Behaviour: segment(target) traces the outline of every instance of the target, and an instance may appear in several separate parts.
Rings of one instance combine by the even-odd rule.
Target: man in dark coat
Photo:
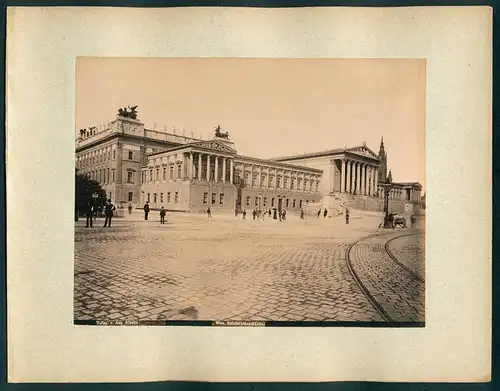
[[[162,205],[160,212],[160,216],[161,224],[165,224],[165,218],[166,212],[163,206]]]
[[[321,209],[320,209],[317,214],[318,219],[319,218],[321,214]]]
[[[93,217],[94,209],[93,205],[91,201],[88,201],[85,208],[86,223],[86,227],[93,227]]]
[[[111,203],[111,199],[108,199],[106,204],[105,207],[105,222],[104,227],[111,227],[111,221],[113,216],[113,212],[116,210],[115,206]]]
[[[326,218],[328,213],[327,209],[325,209],[323,215],[324,213],[324,218]]]
[[[350,214],[349,209],[346,208],[345,212],[346,224],[349,224],[349,220]]]
[[[149,205],[149,201],[148,200],[144,206],[144,212],[145,220],[148,220],[148,216],[150,209]]]

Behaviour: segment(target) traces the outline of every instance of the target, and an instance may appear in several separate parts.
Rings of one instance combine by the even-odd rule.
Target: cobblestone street
[[[75,280],[74,315],[76,320],[188,320],[381,321],[385,320],[362,291],[351,274],[346,259],[346,252],[350,245],[364,237],[384,232],[376,228],[380,219],[376,217],[353,218],[348,226],[341,218],[310,218],[303,220],[291,215],[287,221],[239,219],[229,215],[216,215],[210,220],[206,216],[180,213],[167,215],[167,224],[161,226],[156,215],[149,221],[142,220],[140,212],[135,212],[130,216],[113,220],[112,228],[102,228],[103,221],[98,219],[93,228],[85,228],[82,221],[75,224]],[[402,297],[393,303],[398,315],[391,312],[393,320],[423,320],[423,283],[405,282],[407,272],[397,265],[386,271],[377,268],[378,263],[391,264],[381,254],[387,239],[409,232],[397,230],[381,237],[363,240],[351,249],[352,265],[362,281],[376,279],[372,287],[385,306],[395,294]],[[423,273],[423,240],[418,234],[390,241],[390,250],[399,260],[417,273]],[[380,296],[384,291],[391,297]]]

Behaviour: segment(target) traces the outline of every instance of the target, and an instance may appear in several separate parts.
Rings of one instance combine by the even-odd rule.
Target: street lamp
[[[393,187],[392,181],[390,177],[390,175],[382,186],[384,190],[384,197],[385,195],[384,204],[385,215],[384,220],[384,228],[392,228],[392,225],[389,220],[389,194]]]

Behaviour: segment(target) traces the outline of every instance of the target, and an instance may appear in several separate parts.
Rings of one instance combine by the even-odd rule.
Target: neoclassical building
[[[199,212],[205,211],[208,207],[218,209],[265,209],[270,208],[298,210],[306,203],[318,203],[321,198],[319,190],[322,174],[320,170],[237,155],[232,142],[227,139],[217,137],[210,141],[197,141],[156,153],[150,154],[141,174],[141,204],[148,201],[153,209],[162,206],[170,210],[179,210]]]
[[[275,208],[299,211],[304,205],[319,206],[334,210],[339,208],[340,202],[355,209],[383,211],[383,190],[388,174],[387,155],[382,139],[378,155],[365,144],[305,154],[268,159],[261,159],[239,155],[227,133],[221,133],[217,128],[215,137],[211,140],[203,140],[178,134],[148,129],[135,117],[131,118],[126,111],[120,111],[115,120],[103,126],[80,130],[76,145],[76,168],[101,184],[113,202],[142,207],[148,200],[152,208],[164,207],[168,210],[199,212],[204,211],[209,207],[213,209],[260,209]],[[391,183],[391,210],[398,211],[408,210],[408,205],[419,206],[422,186],[417,183]]]
[[[207,207],[231,210],[275,207],[281,209],[300,210],[304,203],[316,203],[321,200],[320,187],[322,170],[238,155],[233,143],[224,134],[209,141],[146,129],[142,123],[136,119],[118,116],[107,126],[81,131],[76,146],[76,168],[101,184],[113,202],[141,207],[148,200],[152,208],[164,207],[169,210],[198,212],[205,211]]]

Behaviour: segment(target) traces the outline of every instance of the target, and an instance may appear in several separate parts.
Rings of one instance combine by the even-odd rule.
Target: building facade
[[[263,209],[273,208],[298,211],[305,205],[318,205],[330,209],[339,209],[339,200],[347,200],[352,208],[379,211],[383,209],[384,188],[387,177],[387,156],[382,139],[378,156],[365,144],[349,148],[341,148],[318,152],[272,159],[260,159],[239,155],[227,133],[221,134],[218,127],[214,140],[202,140],[177,134],[147,129],[138,119],[125,116],[120,113],[115,120],[101,127],[81,130],[76,145],[76,169],[99,182],[114,203],[142,207],[147,201],[153,209],[163,206],[169,210],[200,212],[208,208],[224,210]],[[418,182],[408,183],[391,183],[390,199],[396,201],[392,208],[407,210],[407,203],[419,205],[422,187]]]
[[[280,163],[238,155],[231,141],[221,138],[216,138],[210,141],[198,141],[148,155],[148,160],[141,173],[141,203],[149,202],[152,208],[164,207],[169,210],[200,212],[204,211],[209,207],[214,210],[246,210],[276,208],[280,210],[299,210],[306,203],[314,203],[320,200],[319,188],[322,174],[321,170]]]
[[[80,173],[86,174],[91,178],[98,181],[112,200],[130,203],[134,206],[139,205],[140,199],[141,180],[140,175],[142,168],[147,161],[148,154],[174,147],[187,143],[192,142],[196,139],[175,134],[145,129],[143,124],[135,119],[117,116],[116,120],[100,127],[95,127],[81,130],[76,142],[76,167]]]

